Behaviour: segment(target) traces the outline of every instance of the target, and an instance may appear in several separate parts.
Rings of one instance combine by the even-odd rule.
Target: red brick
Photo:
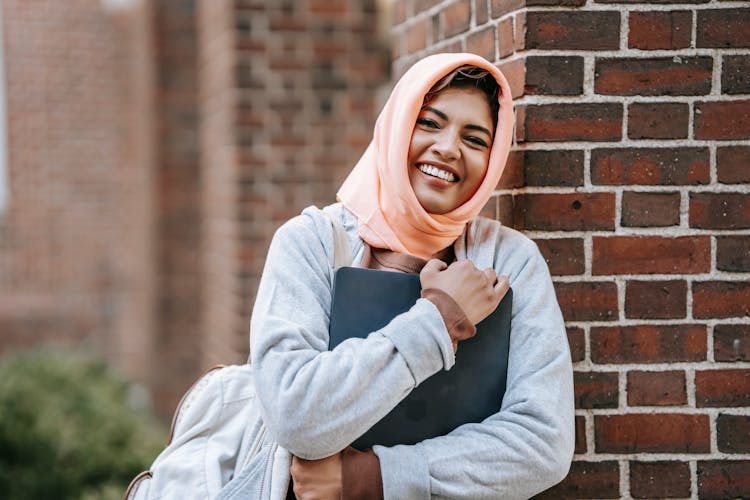
[[[695,394],[697,407],[745,407],[750,406],[750,369],[724,369],[720,370],[697,370],[695,376]]]
[[[617,408],[619,395],[618,384],[618,374],[614,372],[575,372],[574,377],[575,399],[575,407],[579,409],[608,408]]]
[[[611,103],[584,103],[580,104],[562,104],[530,105],[524,106],[525,112],[525,122],[521,124],[524,128],[524,137],[526,141],[613,141],[620,140],[622,136],[622,105]]]
[[[637,192],[627,191],[623,193],[621,204],[622,208],[621,224],[626,227],[653,227],[678,225],[680,221],[680,192],[669,193]]]
[[[630,12],[629,23],[628,46],[632,48],[644,50],[672,49],[690,48],[692,32],[692,11],[661,11],[639,12]]]
[[[511,12],[516,11],[525,7],[525,0],[491,0],[491,17],[495,19]]]
[[[697,473],[698,479],[698,494],[701,499],[721,500],[731,498],[750,498],[750,460],[715,460],[713,461],[698,461]]]
[[[721,140],[745,139],[750,138],[750,100],[736,100],[738,101],[704,102],[695,104],[695,115],[694,134],[696,139]]]
[[[270,30],[274,32],[283,32],[281,31],[292,32],[288,34],[293,37],[292,33],[297,32],[299,33],[304,32],[308,29],[308,25],[304,19],[296,18],[285,13],[270,17],[268,24]]]
[[[621,498],[619,489],[620,477],[618,462],[614,461],[593,462],[573,461],[568,476],[559,484],[534,497],[535,500],[586,499],[617,499]]]
[[[586,433],[585,424],[585,417],[580,415],[575,417],[575,446],[574,453],[580,454],[586,453],[587,449]]]
[[[349,2],[341,0],[308,0],[308,8],[311,13],[318,14],[332,14],[337,17],[346,15]]]
[[[717,236],[717,269],[730,272],[750,272],[750,236]]]
[[[691,193],[690,198],[689,215],[690,227],[705,229],[743,229],[750,228],[750,194],[742,193],[707,193]]]
[[[711,241],[709,236],[664,237],[652,236],[624,236],[602,237],[593,236],[593,247],[592,272],[595,275],[614,274],[692,274],[709,272],[711,265]]]
[[[495,31],[494,27],[490,26],[486,28],[472,33],[468,36],[466,41],[467,45],[467,52],[477,54],[490,61],[495,61]]]
[[[706,184],[710,182],[709,148],[687,147],[685,148],[620,148],[594,149],[591,154],[591,176],[593,184],[632,185],[691,185]]]
[[[714,359],[719,362],[750,361],[750,325],[746,324],[721,324],[715,326],[714,333]]]
[[[649,371],[630,371],[627,376],[627,398],[629,406],[678,406],[687,404],[686,383],[684,371],[653,372]]]
[[[617,286],[613,282],[572,282],[568,283],[558,282],[555,285],[558,300],[564,317],[566,321],[607,321],[616,320],[618,316]]]
[[[522,187],[525,185],[524,172],[524,151],[516,150],[510,152],[503,171],[500,181],[498,182],[497,189],[506,189]]]
[[[405,45],[406,54],[411,54],[416,52],[425,48],[427,44],[427,19],[420,19],[406,29],[405,36]]]
[[[525,186],[583,186],[584,152],[579,150],[524,150],[523,155]]]
[[[526,6],[552,6],[556,7],[569,6],[582,6],[586,4],[586,0],[526,0]]]
[[[440,3],[443,0],[414,0],[414,14],[416,14],[429,9]]]
[[[585,335],[583,329],[579,327],[567,327],[566,331],[572,359],[574,363],[582,361],[585,359]]]
[[[668,0],[596,0],[596,3],[601,4],[609,4],[613,3],[620,4],[659,4],[678,3]],[[705,3],[711,0],[679,0],[679,4],[696,4]]]
[[[619,48],[620,30],[620,12],[606,11],[557,11],[553,12],[533,11],[526,14],[527,29],[526,34],[526,49],[574,50],[615,50]]]
[[[441,13],[444,36],[448,38],[468,30],[470,25],[471,15],[471,4],[470,0],[459,0],[444,8]]]
[[[525,120],[526,110],[524,106],[517,105],[514,107],[515,127],[515,139],[517,143],[525,142],[525,125],[524,127]]]
[[[558,57],[550,56],[531,56],[526,58],[526,71],[525,94],[530,95],[538,94],[551,95],[581,95],[583,91],[583,58],[579,56]]]
[[[546,261],[552,275],[575,275],[582,274],[585,270],[585,255],[584,251],[583,240],[579,238],[556,238],[552,239],[537,239],[535,241]]]
[[[392,21],[394,27],[406,21],[407,17],[407,0],[394,0],[392,4]]]
[[[688,103],[633,103],[628,108],[628,137],[632,139],[671,139],[686,138],[688,133],[689,117]]]
[[[477,26],[480,26],[486,23],[489,19],[489,11],[488,4],[487,0],[474,0],[474,5],[475,21]]]
[[[720,414],[717,419],[716,423],[717,429],[717,440],[719,451],[726,453],[750,453],[750,416],[746,415],[736,415]]]
[[[552,231],[601,230],[612,230],[614,226],[614,193],[574,193],[572,194],[528,194],[517,196],[514,211],[514,227],[519,229]]]
[[[677,319],[686,317],[687,305],[687,283],[681,279],[673,281],[628,281],[626,286],[625,305],[625,314],[627,318],[652,319]]]
[[[633,498],[688,498],[691,494],[691,477],[688,463],[682,462],[659,461],[651,462],[638,462],[632,461],[630,465],[630,490]]]
[[[750,93],[750,56],[746,55],[740,55],[738,56],[724,56],[722,62],[722,94],[746,94]]]
[[[693,297],[693,313],[696,318],[721,318],[750,316],[750,281],[706,281],[704,282],[694,282],[692,291]]]
[[[594,363],[603,364],[622,364],[637,363],[642,364],[688,362],[697,362],[706,360],[707,337],[705,325],[640,325],[635,326],[591,327],[591,358]]]
[[[750,146],[729,146],[727,147],[721,147],[717,148],[717,171],[719,183],[732,184],[750,183]]]
[[[527,25],[526,10],[522,10],[515,14],[513,26],[514,26],[514,51],[521,51],[526,49],[526,35]]]
[[[710,425],[708,415],[678,414],[626,414],[624,415],[598,415],[594,416],[595,438],[595,449],[597,453],[710,453]]]
[[[634,95],[704,95],[710,93],[713,64],[712,57],[676,57],[647,59],[641,58],[602,59],[596,60],[595,77],[595,90],[596,94],[629,96]]]
[[[514,52],[513,18],[508,18],[499,22],[497,26],[498,54],[500,58],[503,58],[510,55]]]
[[[699,10],[697,14],[696,47],[701,48],[733,48],[750,47],[750,9],[730,8],[726,9]]]
[[[497,219],[506,226],[513,227],[515,226],[514,216],[515,204],[514,197],[510,195],[497,196]]]
[[[504,61],[497,65],[501,72],[505,75],[511,90],[511,97],[515,99],[523,95],[523,89],[525,74],[525,64],[523,58],[518,58],[516,59]]]

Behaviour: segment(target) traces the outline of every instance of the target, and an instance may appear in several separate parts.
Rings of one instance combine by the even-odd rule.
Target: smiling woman
[[[435,54],[416,63],[398,82],[378,117],[371,143],[337,193],[340,202],[325,208],[341,225],[352,250],[353,266],[419,274],[422,294],[412,307],[363,339],[347,339],[328,351],[328,330],[331,304],[333,237],[330,220],[312,207],[283,225],[275,235],[268,254],[251,321],[251,352],[255,386],[270,437],[294,455],[291,468],[292,484],[287,498],[311,499],[492,498],[528,498],[561,480],[567,472],[573,453],[573,407],[572,370],[563,321],[546,264],[534,243],[520,233],[478,215],[492,194],[505,167],[513,132],[512,94],[504,77],[494,65],[473,54]],[[513,289],[512,328],[506,390],[500,411],[481,422],[459,426],[450,433],[417,443],[358,450],[349,446],[404,399],[414,388],[439,371],[452,369],[462,342],[476,334],[475,326],[490,314],[511,285]]]

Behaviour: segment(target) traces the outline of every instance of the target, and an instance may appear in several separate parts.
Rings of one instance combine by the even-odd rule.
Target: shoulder
[[[330,222],[320,209],[312,206],[306,208],[298,215],[284,222],[275,232],[270,245],[268,257],[285,258],[297,256],[304,254],[315,256],[326,257],[332,247],[332,228]]]
[[[310,206],[306,208],[298,215],[288,220],[277,229],[272,242],[272,250],[276,252],[295,249],[310,252],[332,259],[334,246],[333,227],[330,219],[324,211],[340,221],[349,241],[350,250],[354,256],[361,250],[363,244],[358,235],[358,223],[356,217],[340,203],[335,203],[321,209],[315,206]]]
[[[529,260],[542,257],[535,242],[519,231],[504,225],[500,222],[486,217],[478,216],[473,219],[467,227],[466,242],[468,253],[492,259],[492,264],[496,269],[502,263],[521,265]]]

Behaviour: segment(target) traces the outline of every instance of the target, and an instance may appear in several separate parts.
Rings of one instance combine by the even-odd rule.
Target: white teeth
[[[440,178],[449,182],[454,182],[457,180],[456,176],[452,173],[438,168],[432,165],[424,164],[417,164],[417,168],[422,172],[428,175]]]

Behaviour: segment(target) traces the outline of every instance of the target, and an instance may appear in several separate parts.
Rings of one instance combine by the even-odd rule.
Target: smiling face
[[[408,156],[409,179],[416,197],[424,209],[430,214],[445,214],[460,206],[471,198],[483,180],[487,169],[494,133],[493,120],[486,96],[481,90],[471,87],[449,87],[442,91],[421,108],[412,136]]]

